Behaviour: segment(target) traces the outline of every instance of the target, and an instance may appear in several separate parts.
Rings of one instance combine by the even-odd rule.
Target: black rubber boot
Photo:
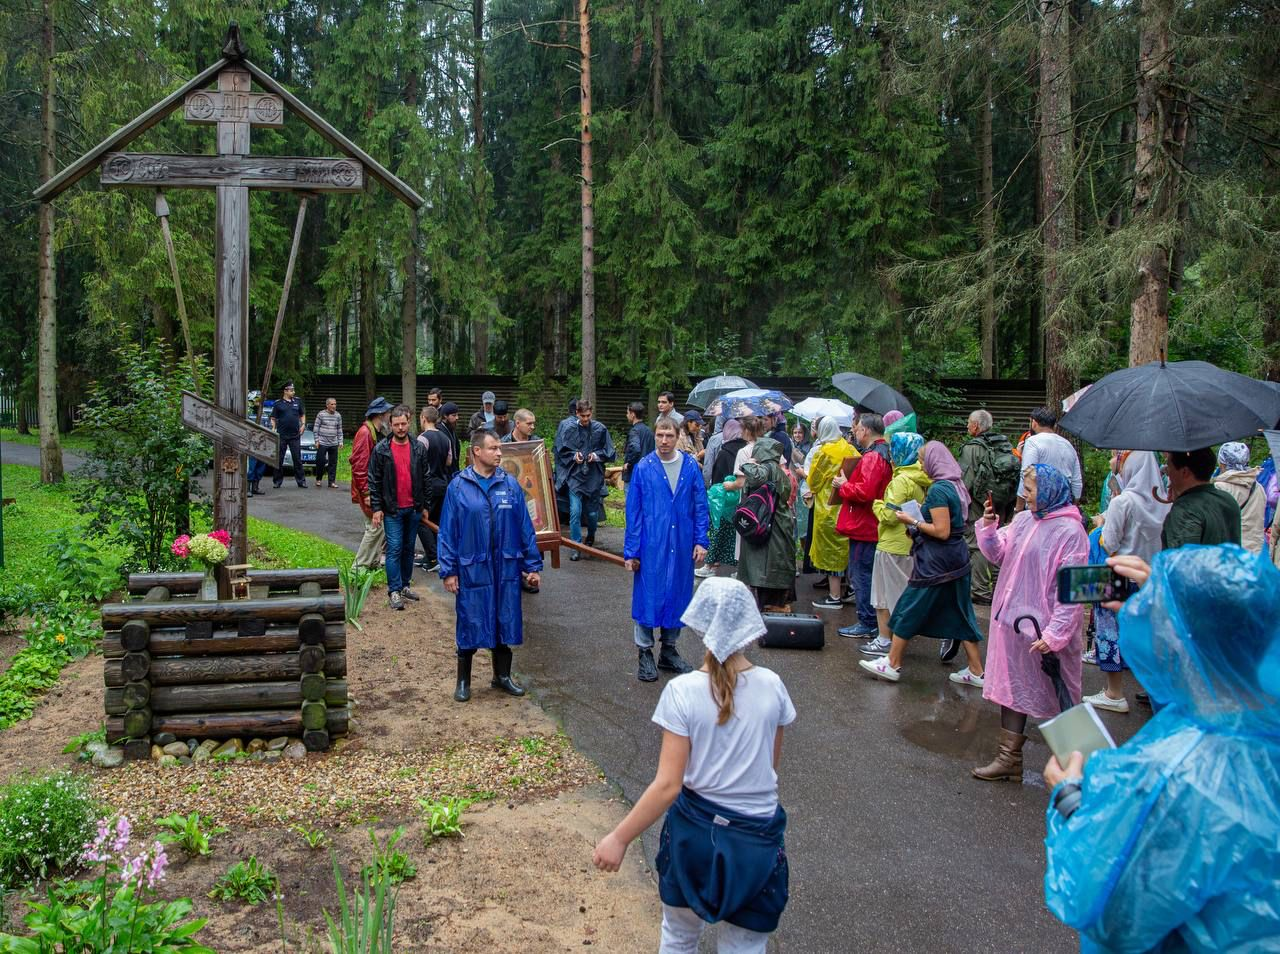
[[[675,643],[662,642],[657,663],[657,669],[683,674],[692,671],[692,667],[678,654]]]
[[[457,702],[467,702],[471,697],[470,685],[473,653],[460,653],[457,658],[457,684],[453,698]]]
[[[514,696],[524,696],[525,689],[513,681],[510,675],[513,655],[512,650],[506,646],[497,646],[492,653],[494,675],[490,685]]]
[[[658,672],[654,662],[654,658],[651,649],[640,648],[638,652],[638,664],[637,677],[639,681],[646,682],[653,682],[658,680]]]

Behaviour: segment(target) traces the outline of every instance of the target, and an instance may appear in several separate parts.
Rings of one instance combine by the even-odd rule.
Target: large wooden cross
[[[184,396],[184,422],[215,440],[214,525],[229,531],[232,541],[229,564],[245,563],[247,519],[245,453],[265,458],[275,446],[275,436],[245,419],[248,384],[249,189],[297,190],[309,193],[362,191],[368,173],[414,209],[424,204],[420,196],[248,60],[238,27],[230,25],[220,60],[95,147],[34,192],[42,202],[50,201],[98,164],[104,187],[211,188],[216,192],[215,404],[211,405],[191,393]],[[216,126],[216,155],[160,155],[115,152],[182,105],[187,122]],[[340,158],[250,157],[250,129],[283,126],[286,106],[346,155]],[[254,80],[265,92],[251,90]],[[216,79],[216,90],[206,88]]]

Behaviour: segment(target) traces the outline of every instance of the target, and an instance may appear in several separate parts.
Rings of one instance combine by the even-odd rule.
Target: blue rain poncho
[[[1049,800],[1045,892],[1050,910],[1080,933],[1083,952],[1280,950],[1280,570],[1236,545],[1186,547],[1156,555],[1150,581],[1120,612],[1120,651],[1138,679],[1163,708],[1124,747],[1095,753],[1085,765],[1080,808],[1065,820]]]

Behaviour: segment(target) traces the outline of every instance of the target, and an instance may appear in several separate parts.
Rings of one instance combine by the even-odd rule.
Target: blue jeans
[[[674,646],[681,632],[681,627],[670,628],[645,626],[636,622],[634,626],[634,642],[641,649],[652,649],[655,644],[655,629],[659,630],[661,643]]]
[[[389,593],[396,593],[410,584],[414,566],[413,559],[415,551],[416,531],[421,515],[414,508],[400,508],[394,513],[383,513],[383,525],[385,529],[386,549],[385,562]]]
[[[859,625],[873,627],[877,626],[877,618],[875,610],[871,604],[871,594],[874,558],[877,543],[851,540],[848,569],[847,573],[850,584],[856,596],[856,608]]]
[[[268,465],[262,461],[255,458],[250,458],[248,465],[248,479],[250,483],[258,482],[264,475],[268,469]]]
[[[594,540],[598,525],[598,513],[595,500],[570,490],[569,496],[570,506],[570,539],[575,542],[582,542],[582,536],[581,526],[585,505],[588,538]]]

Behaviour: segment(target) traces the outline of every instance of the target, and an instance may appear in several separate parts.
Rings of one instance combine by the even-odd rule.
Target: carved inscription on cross
[[[364,169],[360,161],[349,158],[250,157],[250,131],[253,126],[281,127],[284,120],[284,102],[279,95],[251,92],[251,74],[234,61],[217,73],[217,89],[189,91],[184,102],[184,117],[191,123],[216,125],[216,156],[163,155],[114,152],[103,155],[100,163],[101,183],[107,187],[212,188],[216,194],[216,277],[215,404],[233,421],[245,421],[248,384],[247,348],[249,256],[249,189],[302,190],[309,192],[357,192],[365,187]],[[247,504],[243,439],[230,440],[228,428],[207,426],[213,418],[208,413],[184,416],[189,424],[215,441],[214,494],[214,523],[231,534],[230,565],[246,561]]]

